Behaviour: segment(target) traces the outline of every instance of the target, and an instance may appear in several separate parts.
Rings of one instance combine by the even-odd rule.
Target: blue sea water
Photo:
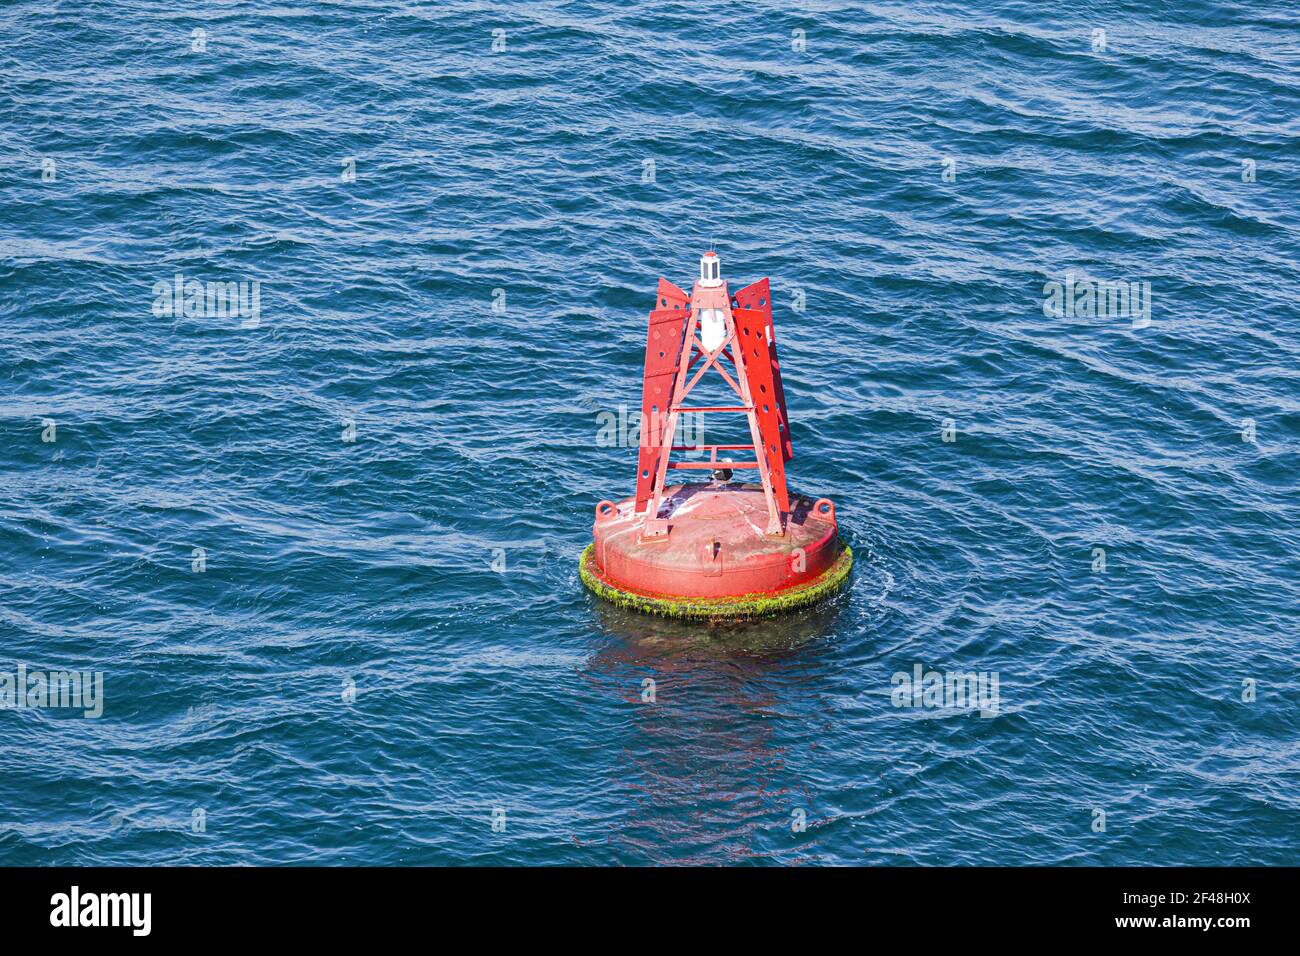
[[[102,671],[103,711],[0,709],[0,862],[8,864],[650,864],[1279,864],[1300,862],[1300,481],[1300,215],[1300,18],[1291,2],[1033,2],[271,3],[15,2],[0,7],[0,669]],[[575,568],[598,500],[630,493],[636,451],[597,440],[608,413],[638,406],[646,315],[660,274],[687,288],[710,244],[734,286],[770,275],[794,445],[793,487],[832,499],[858,559],[852,588],[819,609],[746,627],[675,624],[603,606],[581,590]],[[893,675],[915,669],[997,674],[999,708],[895,706]],[[1151,284],[1150,317],[1051,314],[1048,288],[1068,275]],[[260,283],[257,321],[155,310],[156,284],[195,280]]]

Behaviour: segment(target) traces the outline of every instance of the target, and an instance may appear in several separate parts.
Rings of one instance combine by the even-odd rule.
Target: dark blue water
[[[1300,226],[1300,22],[1291,3],[857,3],[199,4],[106,0],[0,6],[0,669],[102,671],[103,713],[33,708],[0,710],[0,863],[25,863],[1266,863],[1300,863],[1300,481],[1300,312],[1296,305]],[[771,276],[795,449],[793,487],[832,498],[858,559],[852,590],[817,610],[747,628],[671,624],[596,605],[575,574],[597,500],[631,492],[635,451],[597,442],[601,413],[638,406],[646,313],[659,274],[685,286],[712,242],[733,285]],[[915,668],[997,675],[999,708],[894,706],[891,677]],[[1051,313],[1046,286],[1067,276],[1150,284],[1150,315]],[[260,284],[257,319],[154,308],[175,278]]]

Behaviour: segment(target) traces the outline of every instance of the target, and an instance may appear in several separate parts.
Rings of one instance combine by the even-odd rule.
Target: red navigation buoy
[[[593,541],[581,555],[580,578],[598,596],[645,611],[679,617],[738,618],[774,613],[811,604],[837,590],[850,578],[852,550],[839,539],[834,504],[787,492],[785,466],[793,454],[776,350],[768,278],[730,294],[715,252],[702,256],[699,277],[690,296],[661,277],[655,306],[649,313],[636,493],[616,503],[602,500],[596,507]],[[743,414],[747,420],[751,444],[673,445],[682,414]],[[733,404],[688,406],[685,401],[710,369],[718,373],[738,399]],[[667,483],[668,470],[710,470],[711,482]],[[672,461],[672,452],[707,452],[707,461]],[[758,482],[732,481],[733,470],[757,470]]]

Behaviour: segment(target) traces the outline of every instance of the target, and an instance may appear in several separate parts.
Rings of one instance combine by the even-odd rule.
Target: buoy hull
[[[781,534],[767,534],[768,512],[761,484],[685,484],[669,488],[658,517],[667,518],[667,534],[646,533],[647,512],[636,513],[634,496],[615,504],[603,502],[593,528],[593,544],[582,556],[583,583],[598,595],[646,610],[678,616],[745,616],[770,613],[811,604],[838,589],[847,580],[853,556],[840,540],[833,505],[794,495]]]

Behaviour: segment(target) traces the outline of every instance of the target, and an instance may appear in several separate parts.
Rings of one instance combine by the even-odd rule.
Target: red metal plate
[[[737,329],[736,346],[743,350],[745,372],[751,399],[754,404],[761,438],[763,442],[771,485],[781,512],[790,511],[784,464],[787,458],[785,451],[786,432],[781,429],[781,413],[782,403],[777,386],[780,377],[772,364],[772,349],[768,337],[771,320],[770,309],[750,309],[737,307],[732,310]]]
[[[643,394],[635,501],[637,512],[644,511],[650,498],[661,455],[667,453],[665,446],[671,444],[671,435],[665,443],[663,432],[682,349],[686,322],[689,316],[689,296],[666,279],[660,277],[654,309],[649,314],[643,377]]]
[[[790,434],[787,403],[784,393],[775,341],[775,326],[772,320],[771,299],[769,279],[764,278],[734,293],[733,298],[740,308],[765,313],[766,319],[765,327],[768,340],[769,363],[772,371],[772,382],[780,426],[779,432],[781,439],[777,444],[781,448],[784,462],[793,458],[792,440]]]

